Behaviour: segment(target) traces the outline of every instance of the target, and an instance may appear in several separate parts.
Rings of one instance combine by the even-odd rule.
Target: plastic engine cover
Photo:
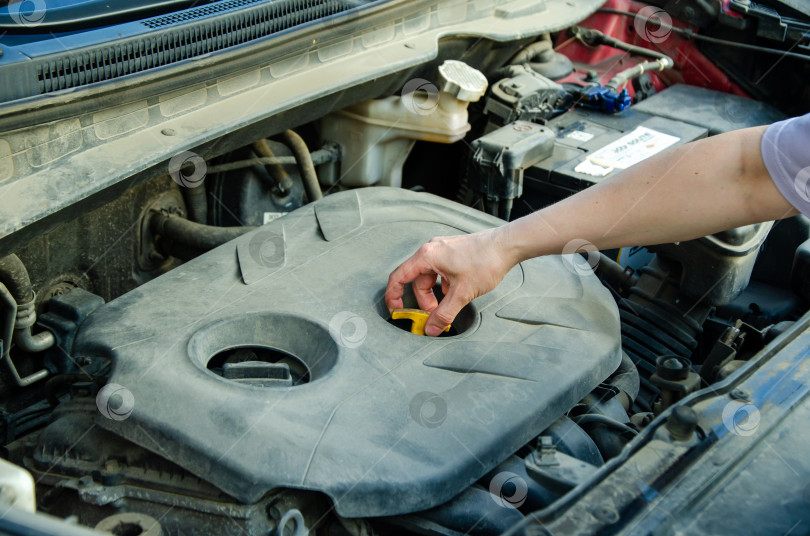
[[[454,326],[461,334],[436,339],[414,335],[391,324],[382,297],[389,273],[432,236],[472,232],[503,223],[493,217],[434,196],[397,189],[370,188],[331,195],[211,251],[97,309],[82,327],[73,350],[75,356],[109,356],[115,360],[110,382],[124,386],[134,395],[134,411],[124,420],[97,417],[98,424],[174,462],[245,503],[255,502],[272,488],[285,487],[322,491],[334,500],[337,513],[346,517],[397,515],[431,508],[454,497],[544,430],[614,371],[621,362],[619,320],[615,303],[593,274],[561,256],[533,259],[514,268],[494,291],[477,299],[462,312]],[[276,349],[295,357],[285,360],[292,371],[300,361],[307,384],[268,380],[263,387],[224,377],[206,367],[212,356],[240,347]]]

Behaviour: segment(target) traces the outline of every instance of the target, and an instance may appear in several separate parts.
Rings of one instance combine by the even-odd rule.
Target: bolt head
[[[752,400],[751,394],[747,391],[743,389],[733,389],[728,395],[733,399],[748,402]]]
[[[598,520],[604,523],[608,524],[612,524],[618,521],[619,517],[618,512],[614,509],[608,506],[601,505],[593,508],[590,513]]]

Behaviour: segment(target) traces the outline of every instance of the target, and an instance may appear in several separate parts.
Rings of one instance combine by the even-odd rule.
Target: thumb
[[[452,323],[457,315],[463,307],[468,303],[464,301],[461,293],[457,292],[456,288],[451,286],[449,293],[442,299],[437,308],[433,310],[429,317],[425,327],[425,333],[429,336],[437,336],[448,326]]]

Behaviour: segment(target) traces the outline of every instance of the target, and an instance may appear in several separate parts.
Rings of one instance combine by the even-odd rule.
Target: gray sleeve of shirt
[[[810,114],[775,123],[766,129],[762,139],[761,148],[764,163],[776,186],[788,202],[805,215],[810,217]]]

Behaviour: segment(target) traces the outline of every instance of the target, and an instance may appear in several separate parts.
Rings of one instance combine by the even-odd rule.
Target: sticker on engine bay
[[[583,142],[587,142],[594,138],[594,135],[583,131],[578,130],[574,130],[568,133],[567,133],[565,137],[568,138]]]
[[[680,138],[643,127],[637,127],[635,130],[606,146],[587,156],[585,160],[575,167],[575,171],[593,176],[602,177],[617,169],[624,169],[656,154],[678,142]]]

